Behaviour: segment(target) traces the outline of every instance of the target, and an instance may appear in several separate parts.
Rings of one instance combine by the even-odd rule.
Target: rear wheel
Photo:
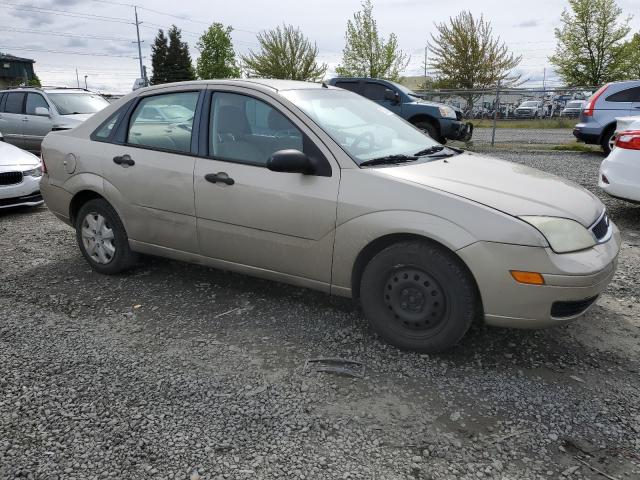
[[[601,145],[603,152],[607,155],[610,153],[614,146],[615,132],[615,127],[609,127],[602,135]]]
[[[135,253],[130,250],[127,235],[121,220],[111,205],[103,199],[94,199],[87,202],[80,208],[76,220],[76,233],[78,244],[83,255],[92,268],[100,273],[107,274],[114,274],[126,270],[135,264],[137,257]]]
[[[438,245],[425,242],[403,242],[388,247],[376,255],[364,269],[360,288],[362,308],[373,329],[388,342],[403,349],[425,352],[438,352],[453,346],[463,337],[478,313],[479,300],[473,279],[462,263],[455,255]]]

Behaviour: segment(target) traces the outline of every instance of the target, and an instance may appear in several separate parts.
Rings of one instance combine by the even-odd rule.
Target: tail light
[[[46,165],[44,159],[43,153],[41,151],[40,156],[42,173],[45,174],[47,173],[47,170]]]
[[[619,148],[627,149],[632,150],[640,150],[640,130],[631,130],[627,131],[624,131],[617,134],[615,142],[615,146]]]
[[[606,84],[598,89],[591,97],[588,101],[584,108],[583,113],[584,116],[592,116],[594,111],[595,105],[598,99],[608,88],[611,84]]]

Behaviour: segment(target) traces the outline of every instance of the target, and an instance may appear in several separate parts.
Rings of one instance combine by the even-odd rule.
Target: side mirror
[[[275,152],[267,161],[266,166],[270,171],[292,173],[311,174],[315,173],[315,168],[310,158],[301,151],[293,149],[286,149]]]
[[[36,107],[35,110],[35,115],[40,116],[50,116],[50,113],[49,108],[43,107]]]
[[[385,89],[384,98],[386,100],[387,100],[391,101],[395,103],[399,103],[399,94],[396,92],[390,89]]]

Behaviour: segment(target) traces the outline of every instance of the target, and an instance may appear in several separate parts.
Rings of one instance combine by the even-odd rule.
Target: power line
[[[28,48],[24,47],[4,46],[0,46],[1,49],[8,50],[17,50],[38,52],[45,53],[53,53],[73,55],[97,56],[106,57],[123,58],[138,59],[138,56],[132,56],[118,55],[108,54],[97,52],[80,52],[64,51],[48,49]]]
[[[86,34],[74,34],[63,32],[47,31],[31,29],[24,29],[10,28],[5,27],[2,31],[7,31],[23,33],[28,33],[42,35],[46,35],[66,37],[87,39],[98,40],[115,41],[130,42],[132,39],[121,37],[109,37],[96,35]]]
[[[39,7],[34,7],[21,4],[10,3],[5,1],[0,7],[1,8],[12,8],[16,10],[20,10],[38,13],[52,13],[61,16],[65,16],[88,19],[93,20],[127,24],[132,24],[132,22],[122,17],[112,17],[100,15],[81,13],[73,12],[66,10],[51,9]]]

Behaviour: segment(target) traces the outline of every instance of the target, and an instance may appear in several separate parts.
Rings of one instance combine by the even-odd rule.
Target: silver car
[[[442,146],[387,109],[355,93],[321,84],[258,79],[190,82],[144,88],[128,95],[72,130],[51,133],[43,143],[44,176],[40,187],[50,211],[75,229],[79,247],[86,260],[98,273],[113,274],[133,266],[139,252],[255,275],[357,299],[375,331],[398,347],[426,352],[443,350],[458,342],[476,318],[501,327],[535,328],[564,324],[586,312],[614,275],[620,243],[620,232],[609,219],[602,203],[588,191],[567,181],[524,166]],[[193,113],[174,122],[141,115],[151,107],[174,110],[178,105]]]
[[[21,87],[13,89],[0,91],[0,137],[6,142],[30,151],[39,152],[42,141],[46,134],[53,130],[61,130],[73,128],[81,123],[95,113],[109,105],[107,101],[99,95],[82,89]]]
[[[605,154],[609,154],[615,143],[616,117],[623,117],[640,115],[640,80],[631,80],[633,81],[614,82],[604,85],[591,96],[580,114],[579,123],[574,126],[573,134],[578,140],[589,144],[601,145]]]

